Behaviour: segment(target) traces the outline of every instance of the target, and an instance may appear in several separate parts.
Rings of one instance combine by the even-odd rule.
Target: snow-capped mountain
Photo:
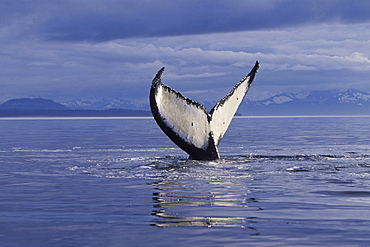
[[[358,90],[351,89],[343,93],[339,93],[338,96],[338,100],[342,103],[350,103],[362,106],[362,105],[366,104],[370,102],[370,94],[365,92],[358,91]]]
[[[302,92],[300,93],[288,93],[275,95],[265,100],[253,101],[250,102],[256,102],[256,104],[261,104],[266,106],[272,104],[281,104],[293,101],[300,100],[307,98],[308,94],[309,93]]]
[[[326,91],[314,91],[307,93],[291,93],[275,95],[267,99],[255,101],[247,100],[240,106],[239,111],[244,115],[304,115],[308,114],[313,115],[327,114],[331,115],[338,114],[346,114],[350,115],[357,114],[370,114],[370,93],[365,92],[353,89],[351,89],[345,92],[340,92],[332,90]]]
[[[96,110],[119,109],[143,110],[149,110],[149,108],[148,104],[144,103],[140,103],[127,100],[124,100],[120,98],[113,98],[115,99],[108,100],[104,100],[94,101],[78,99],[70,100],[72,101],[62,102],[61,104],[71,109],[75,109]]]

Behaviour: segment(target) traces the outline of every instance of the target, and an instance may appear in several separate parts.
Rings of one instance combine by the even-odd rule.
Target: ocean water
[[[0,246],[169,246],[175,244],[179,246],[369,246],[370,239],[370,117],[235,118],[219,147],[222,159],[215,161],[192,161],[163,134],[152,118],[64,119],[0,119]]]

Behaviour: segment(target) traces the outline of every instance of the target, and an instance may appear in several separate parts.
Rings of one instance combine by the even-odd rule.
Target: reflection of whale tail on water
[[[244,186],[238,183],[226,182],[195,181],[191,184],[186,181],[172,180],[174,181],[159,181],[152,184],[157,192],[153,193],[153,208],[152,215],[156,216],[151,225],[159,227],[185,226],[228,227],[237,227],[248,228],[254,231],[250,234],[258,234],[257,230],[253,227],[257,222],[256,212],[261,210],[256,199],[248,197],[245,193],[240,193],[240,189]]]
[[[259,64],[257,61],[250,73],[245,77],[222,99],[215,105],[209,113],[204,106],[185,97],[162,83],[161,78],[164,72],[164,67],[159,71],[153,80],[150,92],[150,104],[153,115],[157,123],[164,132],[173,142],[190,155],[190,158],[200,160],[213,160],[219,158],[218,145],[222,139],[231,121],[239,106],[250,87],[259,68]]]

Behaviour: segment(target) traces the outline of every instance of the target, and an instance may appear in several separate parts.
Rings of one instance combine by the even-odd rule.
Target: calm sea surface
[[[0,246],[171,246],[300,246],[370,246],[370,117],[311,117],[307,118],[235,118],[219,147],[222,160],[207,162],[192,161],[163,134],[152,118],[136,119],[66,119],[0,120]]]

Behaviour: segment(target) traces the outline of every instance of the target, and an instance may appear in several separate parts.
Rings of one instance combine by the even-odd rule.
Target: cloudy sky
[[[247,98],[254,99],[266,98],[272,94],[331,89],[343,91],[353,88],[370,92],[370,0],[179,0],[18,0],[5,0],[0,3],[0,103],[12,98],[29,97],[43,97],[61,102],[78,98],[94,100],[117,98],[146,102],[152,78],[161,67],[166,66],[163,82],[194,100],[217,100],[222,97],[242,78],[250,71],[256,60],[260,61],[261,67]]]

